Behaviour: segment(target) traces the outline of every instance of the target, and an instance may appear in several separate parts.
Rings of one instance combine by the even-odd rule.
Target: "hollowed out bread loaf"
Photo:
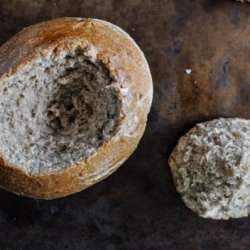
[[[187,206],[202,217],[217,219],[237,218],[247,216],[250,211],[250,121],[242,119],[219,119],[203,123],[197,125],[181,138],[172,153],[169,159],[169,163],[176,188]]]
[[[94,19],[68,18],[63,18],[45,22],[26,28],[12,38],[0,48],[0,187],[18,194],[38,198],[51,199],[68,195],[84,189],[105,178],[117,169],[133,152],[143,134],[152,100],[152,80],[148,65],[142,52],[129,35],[116,26],[108,22]]]

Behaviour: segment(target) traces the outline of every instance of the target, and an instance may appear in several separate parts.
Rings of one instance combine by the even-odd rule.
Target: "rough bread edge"
[[[37,175],[31,175],[23,171],[16,166],[8,164],[5,160],[4,156],[0,156],[0,186],[5,189],[14,193],[35,198],[48,199],[63,197],[80,191],[88,187],[105,178],[117,169],[132,153],[136,148],[144,132],[148,114],[152,102],[153,90],[152,79],[147,62],[143,54],[132,38],[119,28],[114,25],[102,20],[94,19],[72,18],[61,18],[45,22],[26,28],[8,41],[0,49],[0,82],[7,78],[12,77],[25,65],[37,57],[41,56],[51,49],[56,48],[58,49],[67,47],[69,50],[77,46],[87,48],[90,57],[95,57],[107,64],[112,75],[116,81],[116,88],[119,90],[122,101],[122,111],[123,117],[120,122],[120,128],[114,136],[100,147],[97,152],[84,161],[79,164],[74,165],[63,171]],[[131,117],[137,117],[132,124]],[[23,41],[27,42],[23,46]]]

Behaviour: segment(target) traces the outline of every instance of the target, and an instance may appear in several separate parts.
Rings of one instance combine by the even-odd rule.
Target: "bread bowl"
[[[137,146],[144,132],[148,114],[152,100],[152,79],[147,62],[142,52],[130,36],[118,27],[105,21],[94,19],[72,18],[60,18],[28,27],[13,37],[0,48],[0,186],[5,189],[18,194],[36,198],[47,199],[59,198],[82,190],[105,178],[113,172],[130,156]]]

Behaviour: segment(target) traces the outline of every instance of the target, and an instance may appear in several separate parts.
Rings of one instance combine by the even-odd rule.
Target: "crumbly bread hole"
[[[88,158],[106,141],[112,137],[118,128],[118,122],[121,106],[117,90],[112,86],[113,81],[108,68],[105,64],[97,60],[93,61],[85,55],[82,49],[77,48],[74,52],[63,51],[60,53],[54,52],[49,56],[37,59],[23,69],[15,76],[3,82],[0,87],[0,152],[9,163],[17,166],[27,172],[35,174],[47,172],[61,171]]]

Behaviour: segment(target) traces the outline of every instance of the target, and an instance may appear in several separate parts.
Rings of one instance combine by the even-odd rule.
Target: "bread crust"
[[[0,156],[0,186],[5,189],[20,195],[43,199],[50,199],[62,197],[78,192],[96,183],[110,175],[130,156],[137,146],[144,132],[148,114],[152,101],[153,88],[151,74],[146,60],[142,52],[130,36],[118,27],[105,21],[94,19],[72,18],[60,18],[31,26],[25,29],[13,37],[0,48],[0,88],[2,82],[18,73],[24,66],[39,57],[44,56],[51,50],[60,51],[66,48],[70,51],[75,48],[79,47],[84,48],[89,57],[97,59],[104,62],[108,66],[111,75],[116,82],[115,86],[119,92],[119,97],[122,103],[121,111],[123,116],[120,122],[117,132],[113,137],[98,148],[97,152],[92,155],[87,159],[79,164],[71,166],[65,170],[58,172],[53,172],[46,174],[39,174],[35,175],[25,172],[17,166],[9,164],[5,159],[3,155]]]

